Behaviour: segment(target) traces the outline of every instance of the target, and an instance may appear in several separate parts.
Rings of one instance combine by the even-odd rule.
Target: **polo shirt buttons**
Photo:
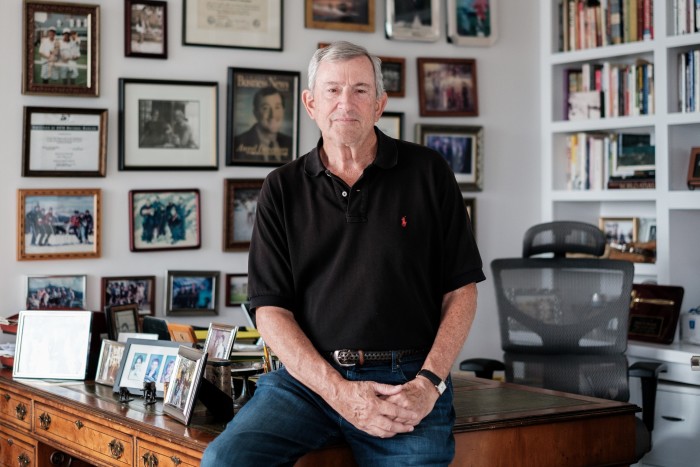
[[[344,197],[347,197],[348,194],[347,191],[342,191],[341,195]]]

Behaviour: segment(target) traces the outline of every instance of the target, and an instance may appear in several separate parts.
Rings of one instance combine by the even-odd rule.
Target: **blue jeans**
[[[320,397],[300,383],[283,368],[274,372],[263,375],[259,379],[254,397],[239,411],[225,429],[206,449],[201,463],[202,467],[234,466],[238,467],[290,465],[307,452],[344,440],[350,445],[357,463],[361,466],[447,466],[454,458],[454,440],[452,429],[455,420],[451,379],[447,381],[447,389],[437,401],[433,410],[411,433],[398,434],[390,438],[378,438],[357,429],[339,415]],[[389,384],[403,384],[413,379],[422,366],[425,355],[403,357],[398,361],[360,366],[344,367],[331,363],[346,379],[356,381],[372,381]]]

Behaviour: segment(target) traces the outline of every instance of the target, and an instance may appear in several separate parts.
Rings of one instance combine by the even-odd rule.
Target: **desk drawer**
[[[133,457],[133,438],[127,434],[107,427],[91,421],[80,414],[73,413],[39,403],[35,403],[34,433],[38,436],[44,437],[59,443],[67,449],[82,453],[89,457],[93,456],[102,462],[112,465],[131,465]]]
[[[31,412],[32,408],[31,399],[20,395],[3,387],[0,387],[0,419],[24,429],[29,432],[31,428],[31,422],[32,416]]]
[[[176,445],[157,445],[137,438],[137,452],[136,465],[144,467],[195,467],[199,466],[201,460],[179,452]]]
[[[10,467],[31,467],[36,466],[36,443],[32,440],[24,437],[20,439],[14,429],[8,429],[4,427],[0,427],[0,465]]]

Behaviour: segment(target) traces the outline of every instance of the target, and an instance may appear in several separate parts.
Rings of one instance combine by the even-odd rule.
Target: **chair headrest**
[[[522,256],[526,258],[536,255],[550,253],[557,257],[564,257],[568,253],[576,253],[600,256],[604,254],[606,245],[604,233],[595,225],[577,221],[555,221],[551,222],[538,224],[529,228],[524,235]]]

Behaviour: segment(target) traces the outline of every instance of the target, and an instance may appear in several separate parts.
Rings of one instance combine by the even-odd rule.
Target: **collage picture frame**
[[[128,388],[130,393],[142,395],[144,382],[156,382],[156,397],[163,397],[165,384],[171,382],[174,374],[176,357],[181,346],[186,344],[179,342],[146,339],[130,338],[125,342],[125,346],[113,387],[113,392],[118,393],[122,387]]]

